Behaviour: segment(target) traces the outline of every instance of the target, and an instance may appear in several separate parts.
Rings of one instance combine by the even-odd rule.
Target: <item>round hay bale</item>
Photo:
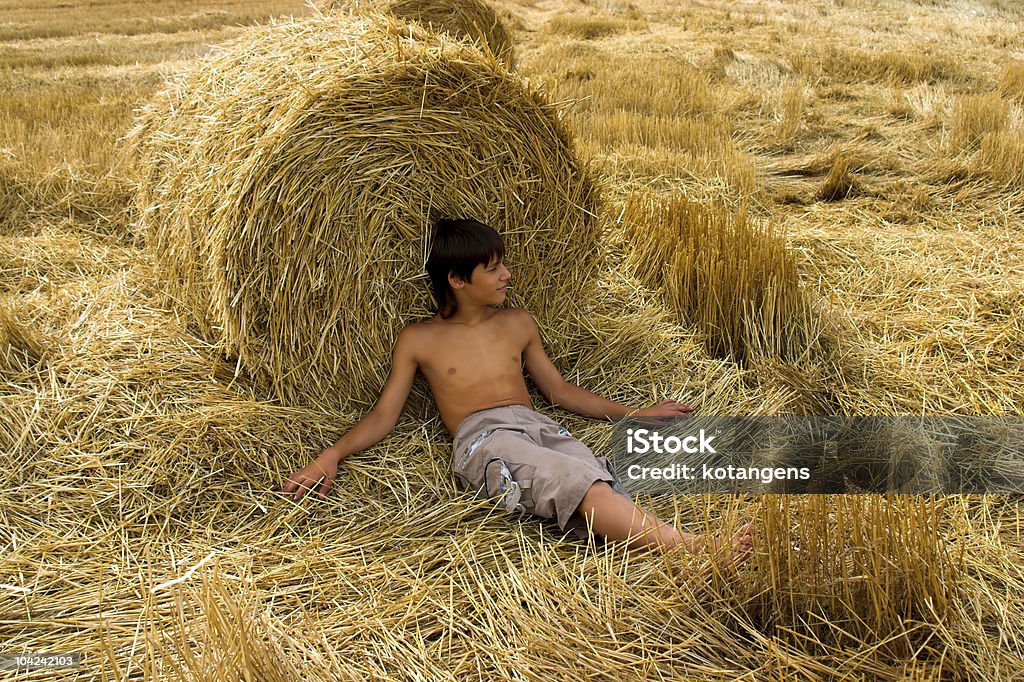
[[[323,11],[377,12],[386,11],[401,19],[417,22],[438,32],[446,32],[457,38],[470,40],[502,61],[510,68],[514,68],[514,44],[511,34],[492,7],[481,0],[397,0],[389,3],[378,0],[330,0],[322,5]]]
[[[415,24],[384,18],[360,18],[341,25],[336,18],[321,18],[253,29],[194,65],[143,109],[134,133],[145,175],[140,192],[141,226],[179,311],[190,312],[200,328],[256,378],[266,381],[286,403],[370,406],[386,379],[392,346],[401,327],[433,309],[424,270],[433,216],[463,216],[485,221],[504,235],[515,287],[510,304],[528,307],[545,327],[554,360],[566,354],[564,329],[576,300],[600,267],[598,193],[586,166],[578,160],[556,108],[488,54]]]
[[[445,2],[438,2],[430,0],[398,0],[389,6],[389,11],[398,17],[430,26],[433,30],[446,32],[460,38],[466,38],[477,43],[511,68],[514,68],[514,43],[511,35],[501,21],[497,13],[486,3],[479,0],[449,0]]]

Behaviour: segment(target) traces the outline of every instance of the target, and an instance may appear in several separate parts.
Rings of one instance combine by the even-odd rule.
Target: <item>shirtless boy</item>
[[[605,419],[630,415],[681,416],[690,414],[692,407],[669,399],[641,409],[618,404],[565,381],[544,351],[536,322],[526,310],[500,308],[510,287],[511,274],[503,263],[504,243],[491,227],[471,220],[440,220],[427,265],[438,310],[430,319],[403,328],[393,350],[391,372],[373,409],[343,436],[308,465],[288,477],[281,490],[298,501],[308,490],[324,496],[333,484],[340,461],[379,442],[395,428],[418,369],[426,377],[446,428],[454,439],[453,471],[466,488],[487,496],[502,495],[502,482],[515,481],[527,510],[541,517],[555,518],[563,531],[569,524],[588,524],[593,533],[611,540],[627,540],[630,547],[681,548],[693,552],[719,547],[718,541],[678,531],[612,488],[613,478],[605,460],[597,457],[556,423],[533,411],[522,368],[552,404],[588,417]],[[730,562],[744,559],[753,544],[749,523],[723,549]]]

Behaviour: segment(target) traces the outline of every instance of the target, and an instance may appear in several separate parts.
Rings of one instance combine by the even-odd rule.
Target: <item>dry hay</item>
[[[977,165],[981,173],[988,175],[998,183],[1017,188],[1024,188],[1024,142],[1021,137],[1023,127],[1016,130],[1005,130],[987,135],[983,138],[977,161]]]
[[[930,125],[939,126],[948,116],[948,110],[950,106],[950,96],[942,84],[934,85],[926,83],[920,83],[893,96],[894,100],[891,104],[890,113],[896,116],[913,118],[925,122]]]
[[[770,357],[790,361],[806,355],[819,332],[808,297],[801,288],[795,261],[787,254],[784,241],[770,230],[756,228],[744,213],[733,213],[724,207],[699,205],[677,195],[665,199],[634,192],[626,201],[620,220],[623,265],[653,289],[664,291],[670,307],[677,312],[682,322],[698,328],[712,355],[748,364],[754,357]]]
[[[0,235],[17,232],[14,226],[39,216],[70,218],[79,223],[89,223],[90,228],[100,233],[112,233],[123,225],[125,213],[132,202],[134,186],[123,174],[107,172],[101,175],[82,171],[68,164],[57,166],[41,174],[32,164],[5,159],[2,155],[4,150],[0,149]]]
[[[0,520],[9,536],[0,573],[0,607],[13,616],[0,626],[6,646],[18,650],[81,651],[85,676],[192,680],[293,679],[296,669],[310,680],[621,679],[638,674],[647,679],[690,677],[709,680],[850,677],[897,679],[910,661],[935,676],[974,679],[1021,673],[1024,577],[1007,568],[1019,565],[1019,550],[995,534],[999,518],[1012,525],[1013,508],[902,497],[799,498],[696,496],[649,500],[656,511],[689,531],[718,533],[753,518],[760,543],[751,568],[732,581],[703,575],[703,558],[626,554],[621,547],[562,542],[531,519],[517,520],[455,491],[448,468],[450,445],[439,422],[404,418],[392,438],[347,462],[342,480],[325,502],[311,497],[296,505],[269,490],[307,452],[353,422],[354,415],[331,415],[259,401],[243,380],[231,386],[213,350],[178,327],[169,314],[144,303],[158,295],[145,266],[125,276],[85,275],[44,308],[39,324],[57,330],[46,376],[29,388],[0,385],[0,443],[18,440],[1,478]],[[607,273],[587,314],[590,334],[609,343],[581,354],[591,368],[580,380],[599,391],[628,380],[623,390],[690,394],[708,414],[739,404],[743,412],[757,412],[773,396],[750,389],[730,364],[705,359],[650,293],[622,274]],[[568,425],[587,442],[601,443],[609,425],[574,417]]]
[[[1024,105],[1024,62],[1018,61],[1012,61],[1007,63],[1000,77],[998,85],[999,92],[1005,97],[1015,101],[1019,104]]]
[[[428,26],[437,31],[443,31],[458,37],[466,37],[480,45],[513,69],[515,63],[513,38],[495,11],[486,3],[479,0],[447,0],[443,3],[432,0],[399,0],[389,5],[389,11],[399,18],[415,21]]]
[[[787,84],[780,94],[778,121],[772,134],[774,144],[784,149],[791,149],[801,128],[807,104],[807,86],[802,80],[798,79]]]
[[[273,496],[272,486],[355,420],[356,413],[284,407],[266,399],[209,345],[187,332],[159,302],[145,254],[125,254],[88,239],[73,225],[65,235],[23,235],[0,242],[0,277],[8,347],[30,351],[0,371],[0,541],[0,638],[6,651],[82,651],[82,679],[521,680],[525,679],[884,680],[1014,680],[1024,678],[1024,578],[1018,498],[806,497],[738,499],[719,496],[656,498],[649,505],[685,530],[721,532],[753,518],[758,530],[758,552],[737,581],[702,580],[699,560],[665,558],[558,540],[534,521],[509,519],[455,491],[448,468],[450,445],[438,420],[403,419],[392,438],[346,462],[342,480],[325,502],[308,497],[299,506]],[[840,205],[817,203],[805,208],[815,221],[800,236],[810,281],[862,304],[856,323],[890,342],[874,393],[859,399],[848,375],[834,389],[841,407],[857,413],[1014,412],[1021,386],[1022,298],[1013,275],[1013,218],[987,209],[978,230],[979,216],[945,212],[916,228],[884,223],[863,198]],[[794,396],[723,360],[713,360],[653,291],[628,274],[605,272],[573,313],[576,330],[548,341],[568,343],[563,363],[570,378],[631,403],[678,396],[706,413],[787,411]],[[569,427],[590,444],[607,445],[607,425],[573,417]],[[974,201],[961,184],[935,197],[936,203]],[[959,263],[976,281],[955,280],[950,263]]]
[[[986,534],[977,512],[987,507],[972,498],[850,495],[833,497],[813,496],[802,498],[765,497],[759,520],[765,552],[757,557],[766,583],[753,616],[770,630],[777,625],[778,645],[789,654],[798,649],[799,655],[787,659],[801,678],[838,670],[834,663],[858,652],[868,654],[859,673],[875,679],[901,679],[903,674],[878,664],[888,661],[915,661],[929,672],[928,679],[987,679],[990,675],[1009,680],[1021,669],[1019,623],[1004,630],[1009,616],[1000,614],[998,590],[1020,579],[1019,571],[985,567],[982,548],[988,542],[995,561],[1005,561],[1018,552]],[[1001,630],[1012,644],[1004,648],[982,644]],[[819,656],[831,658],[833,665],[822,666]]]
[[[1018,264],[1013,223],[988,218],[1001,215],[997,206],[962,208],[962,228],[951,229],[949,214],[940,210],[895,223],[880,215],[878,198],[865,196],[840,204],[817,202],[787,221],[793,253],[799,255],[802,274],[823,296],[833,300],[832,310],[843,323],[844,342],[863,350],[858,353],[861,372],[849,365],[831,391],[841,408],[828,414],[951,414],[1010,415],[1019,413],[1022,373],[1021,349],[1024,309],[1020,306]],[[947,194],[929,191],[935,202],[953,202],[971,191],[991,191],[989,182],[975,181],[965,189],[966,182]],[[956,268],[949,266],[965,253],[979,254]],[[902,201],[908,208],[913,196],[896,196],[887,201]],[[835,306],[835,296],[860,303]]]
[[[54,330],[45,372],[26,385],[0,384],[0,446],[11,454],[0,480],[9,493],[0,502],[0,517],[9,535],[0,580],[4,610],[31,614],[38,627],[0,626],[0,634],[11,648],[83,651],[86,671],[126,674],[143,670],[156,679],[229,679],[231,675],[278,679],[281,663],[309,665],[311,679],[408,679],[420,673],[439,679],[483,675],[496,680],[511,666],[510,651],[518,650],[524,666],[605,674],[646,656],[648,640],[685,641],[698,617],[673,631],[679,616],[661,606],[685,603],[700,585],[666,580],[670,569],[657,562],[636,572],[615,548],[596,556],[584,546],[555,544],[532,520],[520,524],[455,491],[449,470],[450,445],[438,420],[403,419],[392,437],[349,462],[329,501],[292,504],[270,492],[297,462],[354,422],[355,416],[286,408],[258,399],[244,378],[236,381],[212,348],[183,331],[170,314],[147,303],[159,296],[153,271],[142,265],[122,274],[54,272],[67,285],[39,309],[38,328]],[[588,325],[576,338],[580,369],[574,380],[639,403],[664,395],[686,397],[705,411],[718,412],[733,404],[753,413],[767,411],[778,396],[749,391],[741,372],[721,361],[709,360],[637,283],[620,276],[598,284],[599,295],[584,310]],[[609,602],[617,632],[639,631],[611,668],[574,658],[577,645],[607,631]],[[607,442],[609,425],[573,417],[569,427],[591,443]],[[514,604],[518,616],[510,640],[494,636],[495,624]],[[612,580],[609,597],[578,593],[593,580]],[[627,590],[634,578],[659,587],[636,598]],[[563,637],[553,641],[545,632],[554,617]],[[707,648],[731,633],[720,628]]]
[[[569,370],[565,374],[568,380],[625,404],[641,405],[663,397],[686,401],[705,414],[747,413],[756,414],[778,414],[794,410],[794,394],[789,387],[758,385],[759,378],[725,359],[709,357],[702,338],[679,324],[679,314],[666,305],[664,298],[632,273],[620,271],[616,258],[610,255],[614,268],[595,281],[592,294],[581,298],[566,338],[573,350],[569,357]],[[584,429],[590,421],[568,416],[578,430]],[[599,440],[610,434],[603,425],[592,436]]]
[[[862,184],[851,171],[851,157],[841,149],[836,149],[833,153],[831,159],[831,165],[826,176],[819,187],[816,195],[818,199],[829,202],[840,201],[858,195],[863,191]]]
[[[567,117],[585,153],[602,163],[602,169],[620,194],[634,186],[679,188],[680,184],[703,197],[724,196],[737,202],[758,192],[756,172],[749,155],[739,149],[733,137],[733,123],[724,112],[727,103],[706,74],[681,57],[659,54],[624,54],[611,46],[569,42],[558,39],[533,56],[532,67],[545,75],[555,98],[573,103]]]
[[[908,84],[923,82],[933,83],[942,80],[958,81],[967,78],[960,63],[945,54],[930,54],[922,49],[918,51],[893,50],[876,52],[859,49],[833,46],[823,51],[817,46],[791,56],[794,69],[806,77],[813,78],[823,75],[840,82],[875,81]]]
[[[951,149],[955,152],[976,150],[986,135],[1001,130],[1005,127],[1009,109],[1007,105],[995,92],[978,95],[965,95],[955,101],[949,134]]]
[[[946,548],[947,537],[916,522],[950,525],[968,519],[967,509],[911,499],[769,499],[753,508],[767,526],[766,541],[779,560],[759,554],[758,576],[730,586],[679,573],[692,568],[689,562],[623,555],[615,548],[573,551],[518,528],[502,531],[493,521],[460,514],[454,524],[432,514],[424,520],[432,531],[455,527],[460,534],[424,536],[403,522],[408,546],[384,546],[359,531],[304,550],[305,561],[292,574],[283,562],[287,551],[303,551],[291,542],[215,550],[203,555],[201,546],[172,573],[188,579],[156,592],[146,614],[154,623],[147,638],[154,673],[175,670],[181,679],[233,679],[262,670],[268,679],[290,679],[275,671],[275,659],[313,679],[577,679],[616,680],[642,673],[645,679],[733,680],[745,673],[752,679],[903,679],[909,665],[926,679],[982,679],[994,673],[1007,680],[1022,669],[1011,648],[992,648],[996,627],[1012,641],[1020,641],[1019,609],[999,593],[1000,573],[986,571],[985,558],[1014,559],[1003,547],[988,555],[977,546]],[[716,525],[737,511],[719,507],[692,520]],[[375,588],[357,592],[345,576],[358,574]],[[833,538],[840,534],[843,552],[831,552]],[[348,569],[343,574],[331,569],[337,556]],[[188,572],[212,553],[214,557],[193,573]],[[302,589],[304,582],[317,584],[315,590]],[[288,596],[271,598],[271,589]]]
[[[386,12],[404,20],[417,22],[438,32],[444,32],[456,38],[470,40],[511,68],[515,68],[515,45],[511,34],[495,10],[482,0],[395,0],[388,2],[381,0],[330,0],[321,5],[322,12],[346,11],[352,13],[363,13]]]
[[[859,342],[848,322],[837,316],[831,306],[802,283],[796,255],[788,250],[783,234],[772,225],[718,203],[698,203],[678,194],[661,196],[648,192],[633,192],[621,207],[617,225],[609,232],[609,261],[655,292],[680,325],[695,331],[708,353],[748,370],[758,391],[785,397],[766,413],[821,415],[825,414],[892,413],[894,401],[904,394],[883,380],[883,376],[874,366],[874,353]],[[732,405],[722,414],[741,414]]]
[[[244,378],[235,381],[212,348],[180,329],[169,312],[154,307],[156,274],[142,264],[113,275],[83,259],[52,269],[48,276],[64,283],[33,320],[53,341],[42,373],[25,385],[0,384],[0,449],[11,454],[0,474],[4,561],[0,569],[0,608],[12,616],[0,624],[0,638],[13,650],[81,651],[85,677],[215,680],[266,679],[354,680],[675,679],[904,679],[909,665],[925,679],[1011,679],[1024,673],[1024,593],[1016,502],[864,497],[735,498],[703,495],[651,499],[650,507],[688,531],[721,533],[753,518],[760,542],[751,566],[737,580],[705,579],[702,558],[629,555],[620,547],[561,542],[534,520],[509,518],[455,490],[449,470],[450,444],[439,421],[404,418],[391,438],[349,461],[329,498],[292,503],[270,492],[283,476],[357,417],[286,407],[260,399]],[[711,360],[652,292],[624,273],[608,271],[595,283],[593,300],[581,300],[570,379],[632,403],[669,395],[689,400],[705,413],[768,413],[788,397],[754,385],[730,362]],[[554,413],[598,451],[607,445],[608,424]],[[33,262],[18,265],[29,282],[37,276]]]
[[[36,330],[19,320],[9,306],[0,301],[0,378],[4,378],[21,375],[42,366],[48,353],[48,344],[46,339]]]
[[[603,12],[592,12],[585,14],[561,12],[551,18],[546,25],[546,29],[550,32],[584,40],[590,40],[612,35],[626,31],[642,30],[647,25],[637,13],[626,18]]]
[[[371,404],[384,380],[391,349],[400,327],[431,309],[423,272],[431,215],[468,216],[490,223],[505,237],[517,288],[512,302],[525,306],[554,331],[553,356],[561,359],[567,350],[558,341],[570,308],[598,267],[597,191],[551,104],[488,55],[417,26],[386,19],[353,19],[343,26],[330,17],[255,29],[195,65],[145,109],[137,133],[147,173],[140,196],[145,232],[172,287],[175,307],[188,313],[247,369],[291,402]]]
[[[1024,186],[1024,145],[1021,141],[1024,130],[1024,111],[1021,106],[1017,80],[1019,68],[1010,63],[1004,70],[998,91],[964,95],[953,98],[945,125],[945,150],[948,158],[929,164],[931,181],[944,180],[948,183],[981,179],[991,186],[1012,191]]]

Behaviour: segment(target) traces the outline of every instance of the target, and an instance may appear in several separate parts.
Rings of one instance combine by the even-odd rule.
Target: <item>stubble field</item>
[[[428,406],[409,410],[392,438],[344,464],[343,484],[327,499],[292,504],[273,495],[275,485],[354,422],[359,412],[283,404],[233,366],[166,296],[134,203],[144,173],[125,135],[166,78],[254,24],[317,13],[302,2],[61,2],[0,3],[0,482],[0,651],[82,652],[79,671],[0,672],[0,679],[691,679],[1019,679],[1024,673],[1024,559],[1018,499],[999,496],[678,497],[649,502],[684,528],[720,533],[752,519],[759,535],[755,557],[736,579],[706,578],[694,559],[628,555],[619,548],[564,542],[532,521],[511,522],[454,489],[443,427]],[[597,312],[608,347],[580,350],[566,376],[627,403],[677,396],[706,414],[1016,415],[1024,393],[1024,23],[1019,5],[1006,1],[665,2],[661,0],[508,0],[493,4],[515,38],[519,72],[564,107],[580,156],[593,162],[603,182],[609,249],[622,255],[623,270],[601,280],[617,304]],[[675,285],[689,260],[668,267],[655,239],[669,215],[708,215],[713,229],[735,228],[742,262],[785,261],[818,327],[795,345],[747,336],[748,317],[724,314],[736,335],[723,335],[723,313],[710,312],[709,300],[727,300],[745,281],[739,275],[705,291]],[[585,441],[607,445],[608,426],[550,410]],[[640,318],[661,340],[637,339]]]

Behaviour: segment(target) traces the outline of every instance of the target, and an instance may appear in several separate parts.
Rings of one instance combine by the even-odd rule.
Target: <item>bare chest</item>
[[[525,346],[510,329],[498,334],[495,330],[457,330],[439,333],[423,354],[421,369],[429,380],[449,386],[454,386],[491,381],[502,381],[510,377],[522,377],[522,354]]]

